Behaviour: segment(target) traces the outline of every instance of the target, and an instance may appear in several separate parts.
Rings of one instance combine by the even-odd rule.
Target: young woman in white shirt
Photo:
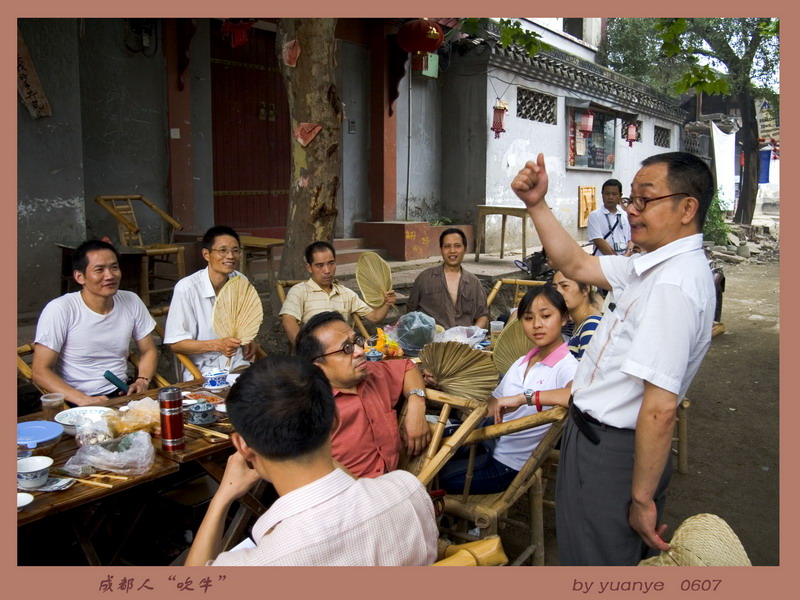
[[[521,418],[550,408],[555,404],[566,404],[569,397],[569,389],[578,363],[569,351],[560,330],[570,316],[563,297],[552,285],[531,288],[520,302],[517,313],[527,337],[535,344],[535,348],[515,361],[492,394],[489,414],[494,415],[495,423]],[[489,494],[505,490],[544,436],[550,424],[499,437],[495,444],[483,442],[477,449],[470,493]],[[439,473],[439,486],[451,493],[462,493],[469,458],[457,455]]]

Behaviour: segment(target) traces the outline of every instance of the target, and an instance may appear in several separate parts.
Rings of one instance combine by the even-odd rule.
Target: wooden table
[[[475,261],[478,262],[481,250],[482,241],[485,236],[486,215],[502,215],[500,250],[500,258],[502,259],[504,255],[504,246],[507,217],[512,216],[522,218],[522,223],[521,234],[522,254],[523,260],[526,255],[526,219],[528,212],[526,207],[515,206],[477,205],[478,212],[476,223],[475,252]]]
[[[151,439],[156,453],[154,463],[147,473],[124,480],[109,480],[111,488],[97,487],[77,482],[66,490],[55,492],[31,492],[34,496],[34,501],[18,513],[18,527],[72,509],[103,500],[121,491],[130,489],[177,472],[182,464],[195,462],[219,483],[225,468],[219,464],[220,460],[233,452],[233,445],[229,439],[213,438],[219,441],[211,441],[201,432],[186,428],[184,433],[186,443],[184,451],[168,452],[162,450],[160,437]],[[241,499],[238,512],[223,541],[225,551],[242,540],[251,514],[259,515],[267,509],[257,498],[269,485],[261,481],[252,491]],[[61,466],[78,450],[74,438],[65,434],[53,452],[54,466]],[[124,406],[132,400],[148,397],[156,398],[159,390],[153,389],[144,393],[111,400],[108,405],[114,407]],[[233,431],[229,421],[223,417],[216,423],[203,427],[228,435]],[[91,539],[79,539],[90,564],[100,564],[91,544]],[[185,391],[206,391],[201,387],[205,380],[200,379],[176,384]],[[41,419],[41,412],[19,417],[18,422]],[[226,398],[228,389],[213,392],[218,396]],[[76,531],[76,536],[81,536],[81,532]]]
[[[245,235],[240,235],[240,241],[242,252],[240,264],[243,272],[247,277],[251,277],[251,262],[255,260],[266,258],[268,262],[268,278],[270,286],[270,292],[274,292],[276,278],[272,250],[277,247],[282,247],[285,243],[285,239],[253,236]]]

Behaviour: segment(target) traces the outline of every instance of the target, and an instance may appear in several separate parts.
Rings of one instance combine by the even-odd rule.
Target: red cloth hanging
[[[498,100],[497,104],[493,107],[494,115],[491,130],[495,132],[495,139],[499,138],[501,133],[506,131],[503,127],[503,121],[505,113],[508,109],[505,102]]]

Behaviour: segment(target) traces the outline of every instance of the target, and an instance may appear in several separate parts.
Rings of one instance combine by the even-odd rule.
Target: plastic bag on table
[[[396,324],[385,329],[387,335],[396,341],[403,351],[405,355],[414,357],[418,355],[420,350],[428,343],[434,340],[435,332],[435,322],[433,318],[419,311],[414,311],[401,316],[396,323]]]
[[[78,446],[92,445],[113,439],[114,435],[107,418],[101,418],[95,421],[87,419],[83,419],[75,423],[76,430],[75,441]]]
[[[116,436],[120,436],[140,430],[155,434],[159,432],[160,428],[160,410],[159,403],[152,398],[146,397],[139,400],[133,400],[129,402],[125,411],[116,411],[107,417],[112,430]]]
[[[65,469],[79,469],[85,465],[89,465],[99,470],[106,470],[125,475],[141,475],[148,471],[154,463],[155,451],[152,444],[150,434],[144,431],[137,431],[121,437],[96,444],[82,446],[73,457],[69,459],[65,465]]]
[[[476,326],[456,326],[435,335],[434,342],[441,342],[455,341],[467,344],[472,347],[484,340],[487,330]]]

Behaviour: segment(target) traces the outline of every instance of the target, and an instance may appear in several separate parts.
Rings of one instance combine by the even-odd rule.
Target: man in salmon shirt
[[[365,340],[352,329],[337,311],[329,311],[314,316],[301,328],[296,340],[296,354],[310,360],[319,366],[328,378],[333,389],[340,424],[333,433],[332,446],[333,457],[357,477],[376,477],[397,468],[402,443],[410,456],[416,456],[422,452],[430,440],[430,434],[425,415],[425,395],[422,375],[412,362],[406,359],[374,362],[367,361],[364,349]],[[409,405],[402,429],[399,428],[395,408],[402,395],[407,398]]]

